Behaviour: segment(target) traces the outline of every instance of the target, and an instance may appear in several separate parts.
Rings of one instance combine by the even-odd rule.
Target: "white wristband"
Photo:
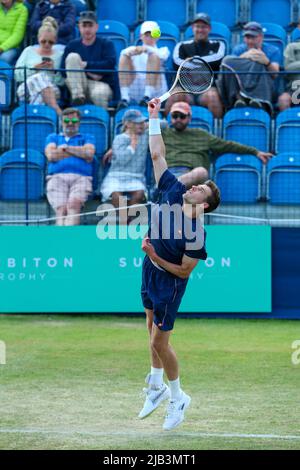
[[[161,133],[160,123],[160,119],[158,118],[150,118],[149,121],[149,136],[156,135],[160,135]]]

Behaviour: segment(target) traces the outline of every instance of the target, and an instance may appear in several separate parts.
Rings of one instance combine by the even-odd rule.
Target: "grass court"
[[[24,315],[20,316],[0,315],[0,339],[6,344],[6,365],[0,365],[0,416],[0,449],[99,449],[112,450],[123,449],[168,450],[233,449],[300,449],[299,379],[300,367],[292,364],[292,343],[300,337],[299,321],[213,319],[178,319],[171,339],[179,358],[182,388],[193,398],[184,423],[173,431],[162,431],[165,403],[146,420],[139,420],[137,416],[143,403],[142,390],[149,367],[148,338],[144,319],[107,316]]]

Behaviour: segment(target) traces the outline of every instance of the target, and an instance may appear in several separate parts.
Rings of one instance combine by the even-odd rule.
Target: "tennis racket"
[[[194,56],[183,61],[177,72],[175,80],[169,91],[159,97],[160,103],[166,100],[172,95],[180,93],[201,94],[209,90],[213,82],[213,72],[210,66],[200,56]]]

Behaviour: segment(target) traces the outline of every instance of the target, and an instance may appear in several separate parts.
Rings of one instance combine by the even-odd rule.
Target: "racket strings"
[[[179,76],[179,81],[181,86],[184,90],[194,94],[200,93],[208,88],[211,84],[213,75],[210,67],[203,61],[195,57],[191,59],[186,61],[182,66]]]

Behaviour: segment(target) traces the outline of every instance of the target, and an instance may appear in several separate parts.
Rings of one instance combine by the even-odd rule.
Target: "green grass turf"
[[[149,367],[147,334],[144,319],[94,316],[15,316],[1,315],[0,320],[0,340],[5,341],[7,349],[7,365],[0,365],[0,449],[167,449],[300,449],[300,439],[286,439],[226,437],[217,435],[225,433],[246,434],[300,435],[299,387],[300,367],[291,364],[292,342],[300,337],[299,321],[177,319],[172,342],[180,361],[182,386],[192,397],[192,403],[181,426],[170,432],[162,431],[165,403],[146,420],[138,420],[137,415],[143,403],[141,392]],[[203,435],[211,432],[213,436]]]

